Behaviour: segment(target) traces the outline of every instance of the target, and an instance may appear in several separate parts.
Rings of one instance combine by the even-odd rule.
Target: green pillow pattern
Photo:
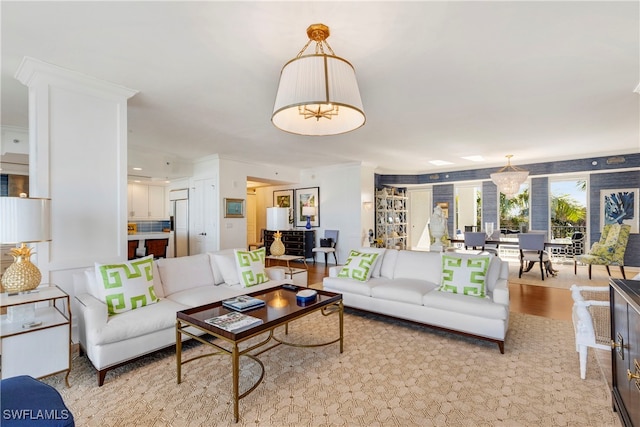
[[[377,253],[368,253],[351,250],[348,258],[344,266],[338,274],[338,277],[355,279],[361,281],[367,281],[371,276],[375,262],[379,254]]]
[[[100,264],[96,263],[95,267],[100,296],[107,306],[109,316],[125,312],[156,303],[159,300],[155,293],[153,282],[153,255],[116,264]]]
[[[490,257],[459,257],[443,255],[442,261],[441,285],[439,288],[440,291],[467,295],[484,298],[486,294],[485,284],[488,268],[490,261]]]
[[[253,251],[234,250],[236,263],[240,284],[244,287],[249,287],[270,281],[266,273],[265,268],[266,249],[263,247]]]

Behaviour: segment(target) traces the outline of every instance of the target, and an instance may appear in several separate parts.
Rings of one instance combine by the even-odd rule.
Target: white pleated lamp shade
[[[269,207],[267,210],[267,230],[274,231],[289,230],[289,208]]]
[[[6,197],[0,197],[0,243],[8,244],[12,244],[51,241],[50,213],[50,199],[40,198]]]
[[[273,124],[281,130],[295,134],[313,136],[321,136],[341,134],[354,130],[364,125],[366,119],[353,66],[347,61],[337,56],[322,54],[300,56],[286,63],[282,70],[272,117]],[[333,113],[323,115],[303,114],[315,111],[333,111]],[[299,112],[302,107],[303,113]]]

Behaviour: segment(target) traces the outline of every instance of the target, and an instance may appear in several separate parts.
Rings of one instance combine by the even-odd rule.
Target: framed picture
[[[224,198],[224,218],[244,218],[244,199]]]
[[[600,220],[601,228],[608,224],[627,224],[631,226],[630,233],[639,233],[639,200],[638,202],[639,188],[633,189],[615,189],[601,190],[600,196],[601,215]]]
[[[294,211],[293,207],[294,203],[294,190],[281,190],[273,192],[273,207],[289,208],[289,224],[293,224],[294,220]]]
[[[437,202],[436,205],[437,206],[441,208],[444,218],[448,218],[449,208],[449,203],[447,202]]]
[[[307,223],[307,216],[303,214],[303,208],[314,208],[315,214],[310,216],[310,222],[312,227],[319,227],[320,223],[319,218],[319,187],[314,187],[310,188],[295,189],[295,227],[304,227]]]

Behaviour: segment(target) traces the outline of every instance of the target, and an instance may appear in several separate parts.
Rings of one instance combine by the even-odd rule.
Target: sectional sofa
[[[234,250],[226,250],[218,252],[194,255],[185,257],[161,259],[153,262],[153,291],[158,298],[157,302],[110,316],[107,307],[101,297],[94,267],[74,277],[80,346],[98,372],[98,386],[102,385],[109,370],[130,362],[160,349],[175,345],[176,336],[175,327],[177,311],[218,301],[242,294],[278,286],[292,281],[284,278],[284,270],[279,268],[265,269],[270,281],[247,288],[241,285],[236,268]]]
[[[509,323],[508,263],[491,254],[448,253],[411,251],[391,249],[362,248],[354,252],[377,254],[368,277],[339,277],[344,266],[331,267],[328,277],[323,278],[323,288],[329,291],[342,293],[345,306],[361,310],[394,317],[484,339],[498,344],[500,352],[504,354],[504,342]],[[453,273],[454,269],[448,266],[458,264],[462,266],[478,264],[481,257],[490,260],[484,276],[484,290],[479,294],[472,292],[465,294],[469,275]],[[443,277],[453,278],[454,285],[442,290]],[[458,293],[452,292],[456,285]]]

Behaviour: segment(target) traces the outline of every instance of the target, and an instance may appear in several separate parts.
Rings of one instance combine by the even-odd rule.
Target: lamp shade
[[[366,120],[354,69],[349,62],[337,56],[322,54],[300,56],[286,63],[282,69],[272,117],[273,124],[281,130],[294,134],[314,136],[331,135],[345,133],[361,127]]]
[[[289,229],[289,208],[269,207],[267,210],[267,230],[274,231],[285,230]]]
[[[51,241],[50,210],[50,199],[42,198],[0,197],[0,243],[9,244],[13,244],[48,241]]]
[[[311,206],[303,206],[302,209],[302,215],[305,216],[314,216],[316,213],[316,208]]]

